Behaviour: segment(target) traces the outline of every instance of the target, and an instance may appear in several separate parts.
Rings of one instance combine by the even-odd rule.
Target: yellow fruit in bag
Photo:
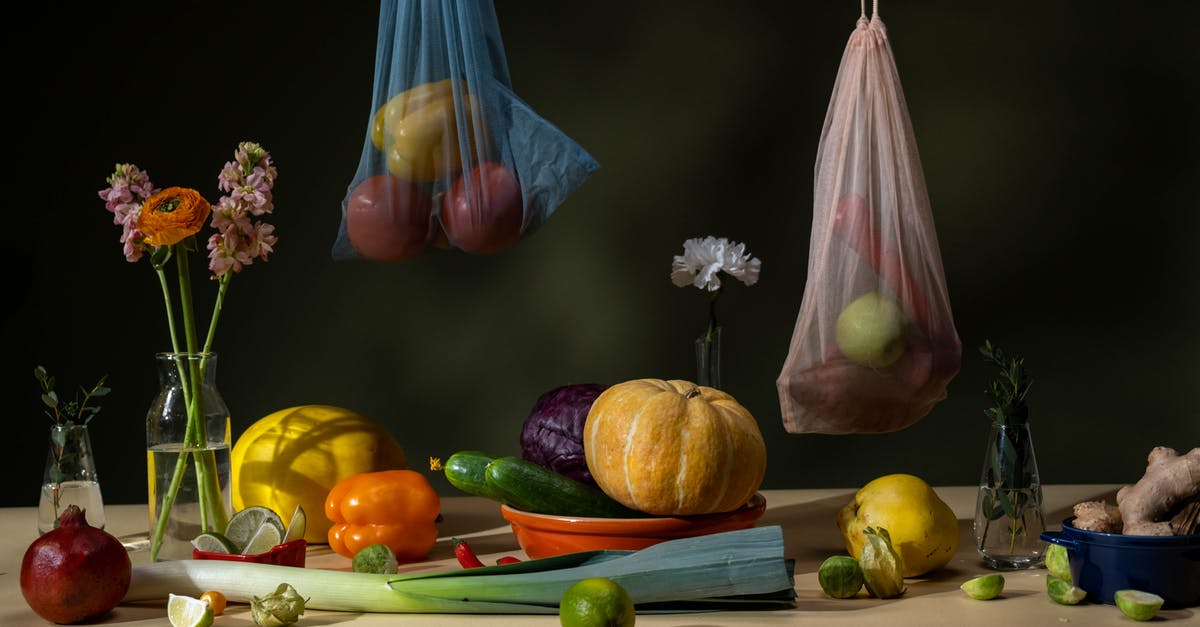
[[[276,512],[293,512],[298,504],[307,512],[322,512],[328,492],[342,479],[360,473],[406,468],[406,456],[400,444],[383,426],[364,416],[348,409],[325,405],[305,405],[284,409],[265,416],[253,424],[235,441],[231,454],[232,503],[236,512],[252,506],[262,506]],[[311,516],[307,522],[304,537],[309,543],[326,543],[328,531],[332,523],[322,516]]]
[[[858,490],[853,499],[837,513],[837,523],[849,554],[861,559],[863,547],[867,540],[865,530],[869,527],[884,528],[888,530],[892,544],[903,560],[903,577],[916,577],[936,570],[946,565],[954,555],[958,546],[958,526],[955,514],[927,483],[919,477],[907,474],[890,474],[873,480]]]

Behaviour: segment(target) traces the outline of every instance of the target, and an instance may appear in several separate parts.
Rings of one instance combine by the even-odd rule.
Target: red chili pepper
[[[483,567],[484,565],[475,554],[473,550],[465,540],[454,538],[452,542],[455,555],[462,567],[469,568]]]
[[[521,560],[513,556],[503,556],[497,560],[497,565],[502,565],[516,563],[520,562]]]

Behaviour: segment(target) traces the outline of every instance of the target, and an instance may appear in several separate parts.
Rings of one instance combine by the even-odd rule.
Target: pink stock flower
[[[119,240],[123,245],[123,254],[128,262],[137,262],[145,252],[144,237],[136,227],[143,203],[160,190],[150,181],[148,173],[131,164],[117,164],[113,173],[107,179],[110,187],[99,191],[99,197],[105,201],[105,208],[114,214],[113,223],[122,226],[122,233]]]
[[[220,199],[212,214],[211,225],[219,232],[208,239],[210,267],[214,277],[221,277],[231,272],[238,273],[256,258],[266,261],[276,242],[274,226],[251,219],[274,211],[272,190],[277,173],[269,154],[256,143],[243,141],[235,152],[235,161],[226,163],[218,178],[218,188],[229,193]]]

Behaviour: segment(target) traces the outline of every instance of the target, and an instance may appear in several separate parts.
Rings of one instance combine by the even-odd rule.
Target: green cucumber
[[[444,464],[444,472],[449,483],[460,490],[472,495],[485,497],[493,500],[502,501],[500,494],[486,483],[484,474],[488,464],[497,457],[477,450],[466,450],[453,453]]]
[[[487,464],[484,474],[486,484],[501,495],[501,501],[511,507],[529,512],[553,515],[588,517],[619,518],[641,517],[647,515],[629,508],[611,498],[597,487],[578,481],[535,463],[516,456],[502,456]]]

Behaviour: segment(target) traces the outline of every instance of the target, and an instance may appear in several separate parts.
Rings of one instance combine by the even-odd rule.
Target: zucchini
[[[516,456],[502,456],[487,464],[484,474],[486,484],[501,496],[501,501],[510,506],[527,512],[566,516],[620,518],[642,517],[646,514],[629,508],[611,498],[597,487],[578,481],[535,463]]]
[[[444,464],[444,473],[450,484],[462,491],[472,495],[485,497],[493,500],[502,501],[500,494],[494,489],[487,485],[484,474],[486,466],[495,459],[495,456],[476,450],[466,450],[453,453]]]

